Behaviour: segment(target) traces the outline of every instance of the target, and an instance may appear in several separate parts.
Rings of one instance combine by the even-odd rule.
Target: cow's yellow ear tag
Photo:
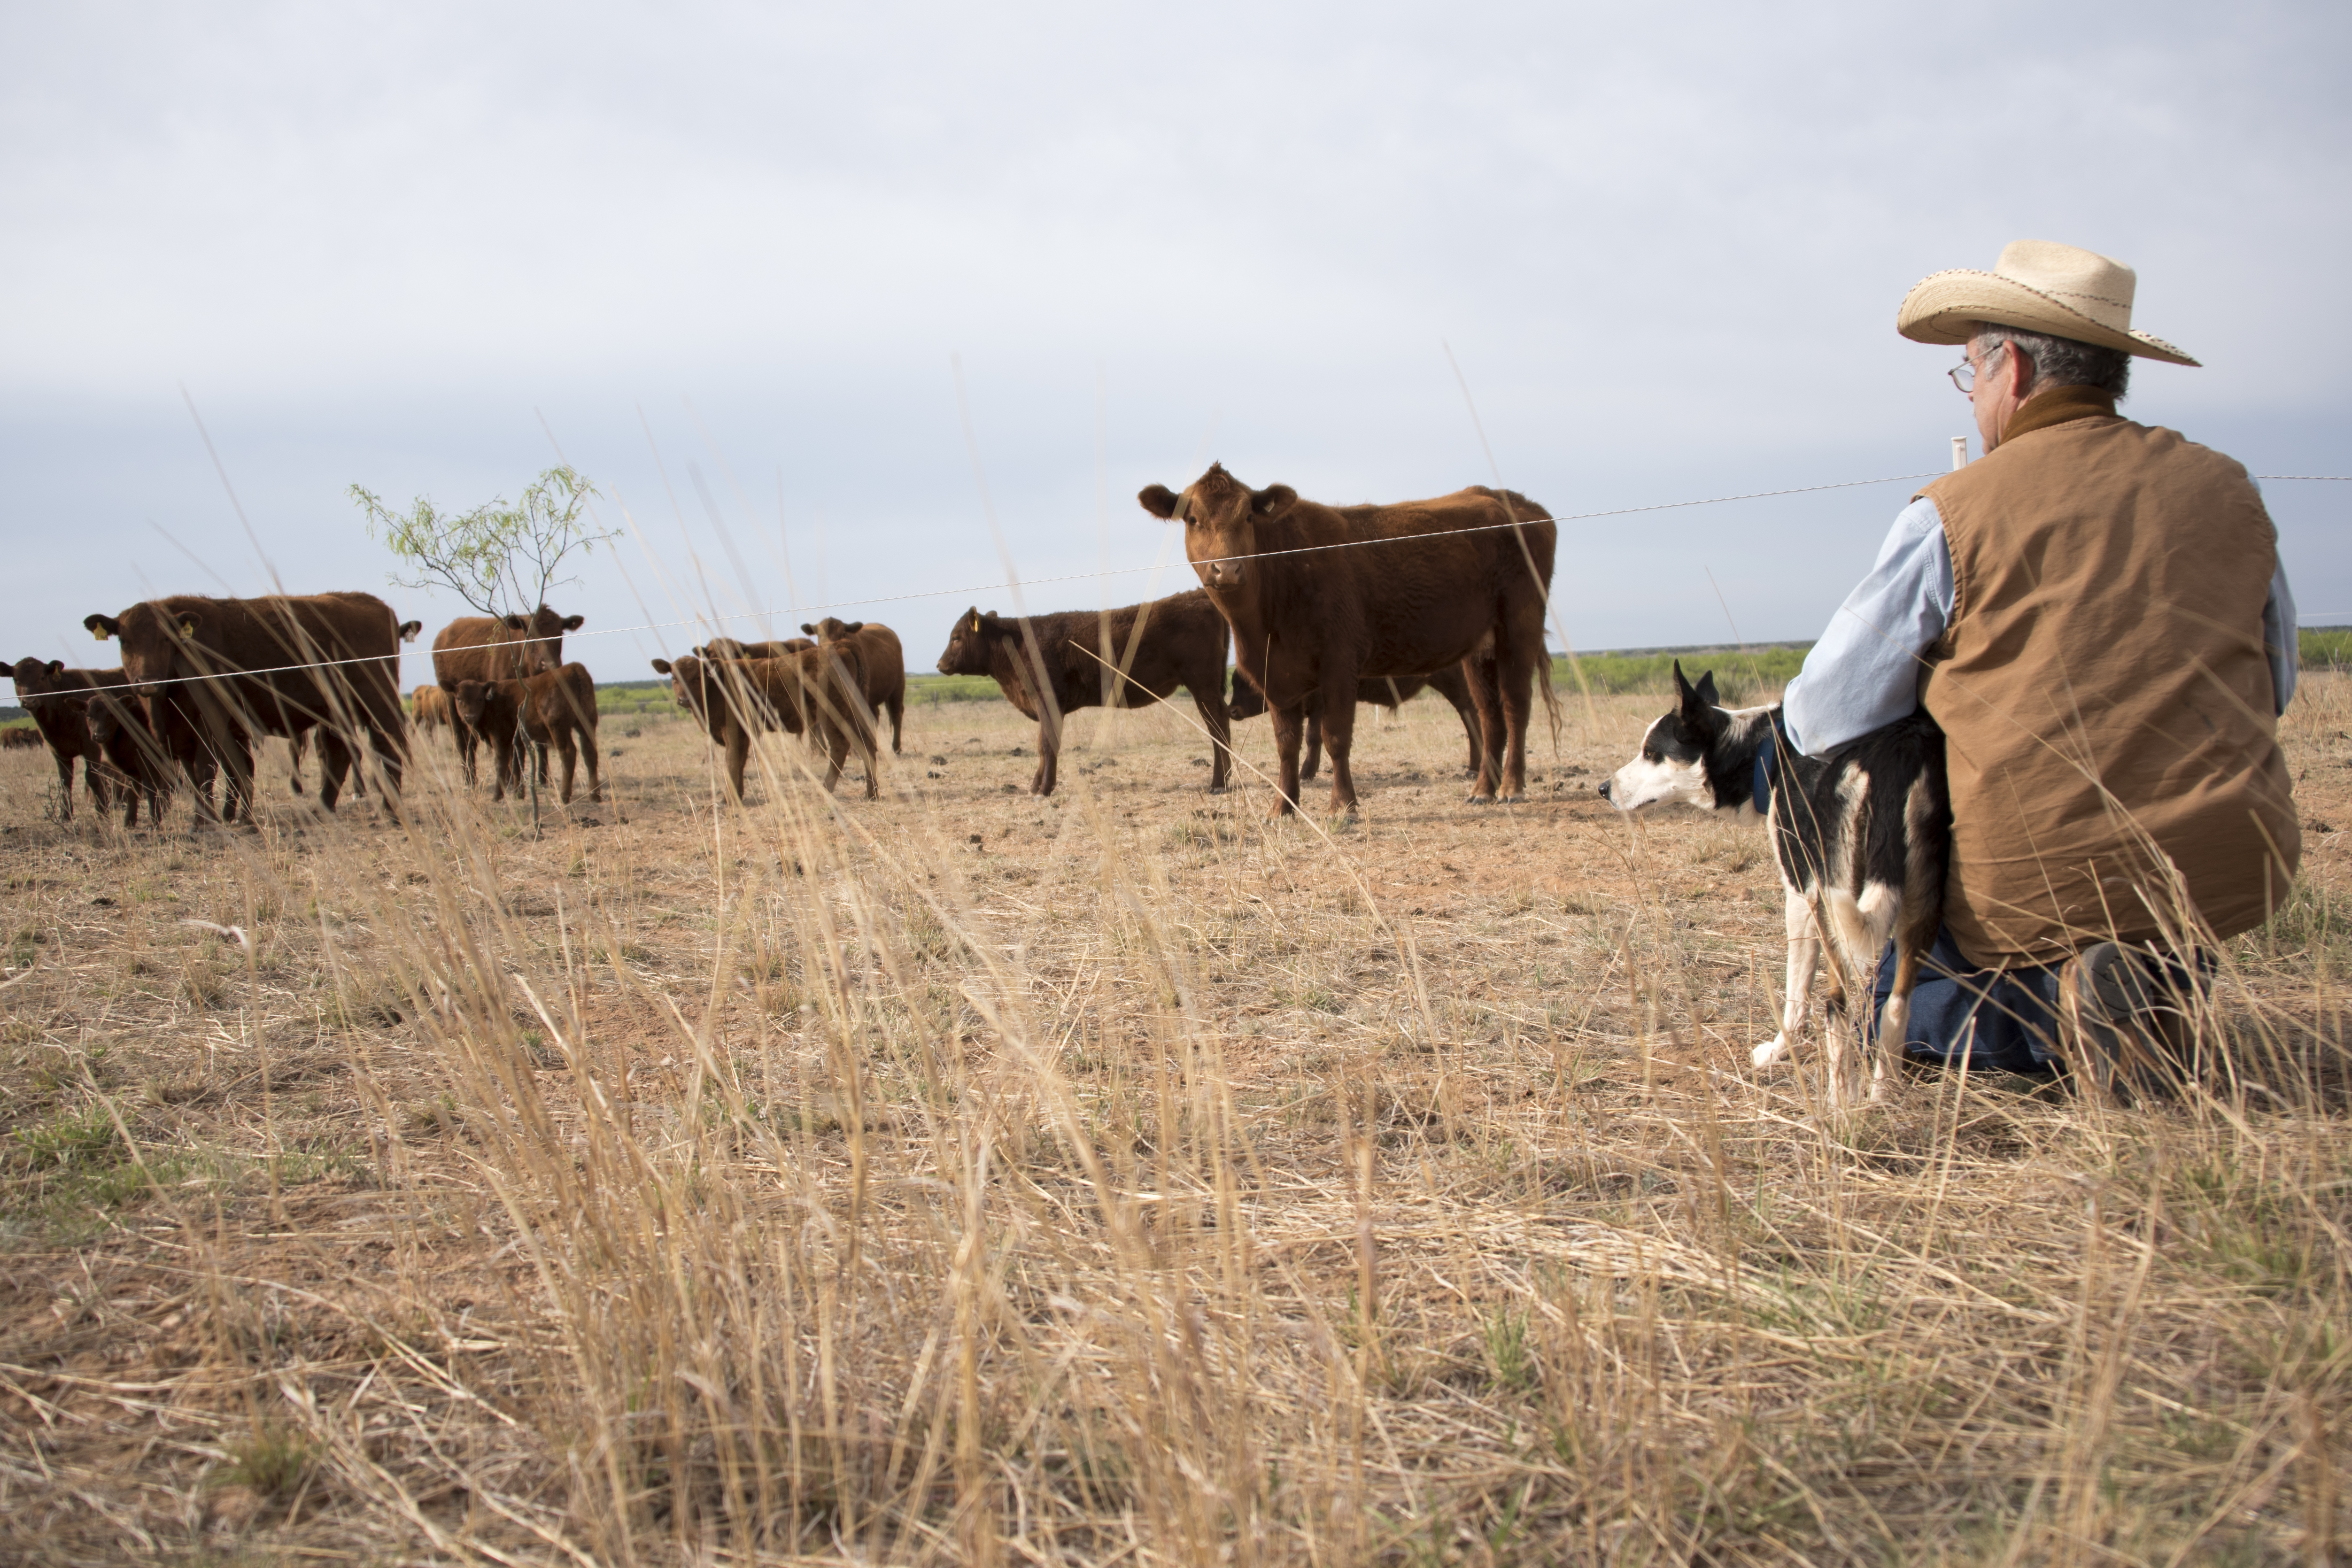
[[[109,633],[102,628],[92,628],[92,634],[95,641],[103,643],[109,640]]]

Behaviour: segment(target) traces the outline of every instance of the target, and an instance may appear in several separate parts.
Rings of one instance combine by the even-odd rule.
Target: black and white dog
[[[1900,1052],[1908,1007],[1922,959],[1939,930],[1950,829],[1943,731],[1925,714],[1914,715],[1860,737],[1821,759],[1798,755],[1785,739],[1779,706],[1729,710],[1718,706],[1711,671],[1690,685],[1676,662],[1674,671],[1680,705],[1649,727],[1639,754],[1598,788],[1621,811],[1677,802],[1708,810],[1765,812],[1785,891],[1787,988],[1780,1033],[1751,1052],[1756,1066],[1768,1066],[1798,1042],[1808,1023],[1810,993],[1825,936],[1830,949],[1828,1007],[1857,1030],[1865,1023],[1873,968],[1892,936],[1896,964],[1870,1071],[1870,1098],[1882,1096],[1889,1066]],[[1843,1025],[1832,1018],[1828,1030],[1828,1101],[1836,1105],[1854,1097]]]

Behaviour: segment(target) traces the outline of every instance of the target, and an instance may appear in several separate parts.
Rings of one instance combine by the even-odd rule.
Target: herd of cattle
[[[1475,803],[1523,796],[1526,729],[1538,685],[1555,727],[1559,716],[1543,636],[1557,530],[1545,509],[1514,492],[1474,486],[1442,498],[1387,506],[1323,507],[1280,485],[1255,491],[1215,465],[1181,494],[1152,485],[1138,499],[1150,515],[1180,523],[1202,589],[1118,610],[1008,617],[971,608],[958,620],[937,667],[943,674],[989,676],[1039,730],[1035,793],[1054,792],[1063,716],[1074,709],[1164,699],[1186,688],[1213,742],[1212,789],[1227,784],[1231,721],[1270,710],[1276,728],[1283,811],[1328,751],[1335,811],[1355,808],[1350,757],[1357,705],[1395,706],[1426,686],[1444,695],[1464,721]],[[562,637],[583,622],[541,605],[531,614],[457,619],[433,640],[434,684],[416,688],[405,712],[398,690],[399,647],[422,631],[370,593],[339,592],[247,600],[173,596],[84,621],[97,639],[120,641],[122,664],[97,670],[24,658],[9,673],[56,759],[69,816],[75,758],[99,810],[120,794],[131,826],[143,797],[156,823],[165,798],[184,779],[200,818],[250,819],[255,744],[268,735],[290,742],[296,792],[310,737],[319,737],[320,803],[331,810],[348,777],[362,793],[368,758],[394,801],[415,729],[450,728],[468,786],[484,742],[493,754],[493,799],[521,787],[531,758],[543,784],[550,749],[562,759],[561,797],[568,804],[583,755],[593,800],[601,799],[594,686],[585,665],[563,661]],[[829,619],[802,627],[806,637],[752,644],[719,638],[653,666],[725,755],[729,785],[740,800],[752,737],[766,729],[802,735],[826,756],[830,790],[854,754],[864,762],[867,799],[878,795],[878,725],[887,715],[894,754],[900,747],[907,680],[901,643],[888,627]],[[1240,676],[1224,696],[1227,645]]]

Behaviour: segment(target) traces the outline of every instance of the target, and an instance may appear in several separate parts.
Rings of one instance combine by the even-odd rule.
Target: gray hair
[[[1979,322],[1971,338],[1971,345],[1987,339],[2010,340],[2030,362],[2032,370],[2032,390],[2081,384],[2106,392],[2120,402],[2127,393],[2131,355],[2122,350],[1995,323]]]

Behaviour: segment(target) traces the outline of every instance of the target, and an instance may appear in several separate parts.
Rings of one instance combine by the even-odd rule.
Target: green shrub
[[[1578,659],[1585,681],[1596,695],[1633,693],[1668,695],[1673,691],[1672,667],[1679,660],[1687,677],[1695,681],[1710,671],[1715,674],[1719,696],[1729,706],[1773,694],[1799,671],[1810,644],[1777,644],[1743,649],[1697,648],[1586,654]],[[1565,657],[1553,660],[1553,684],[1565,698],[1578,691],[1576,673]]]

